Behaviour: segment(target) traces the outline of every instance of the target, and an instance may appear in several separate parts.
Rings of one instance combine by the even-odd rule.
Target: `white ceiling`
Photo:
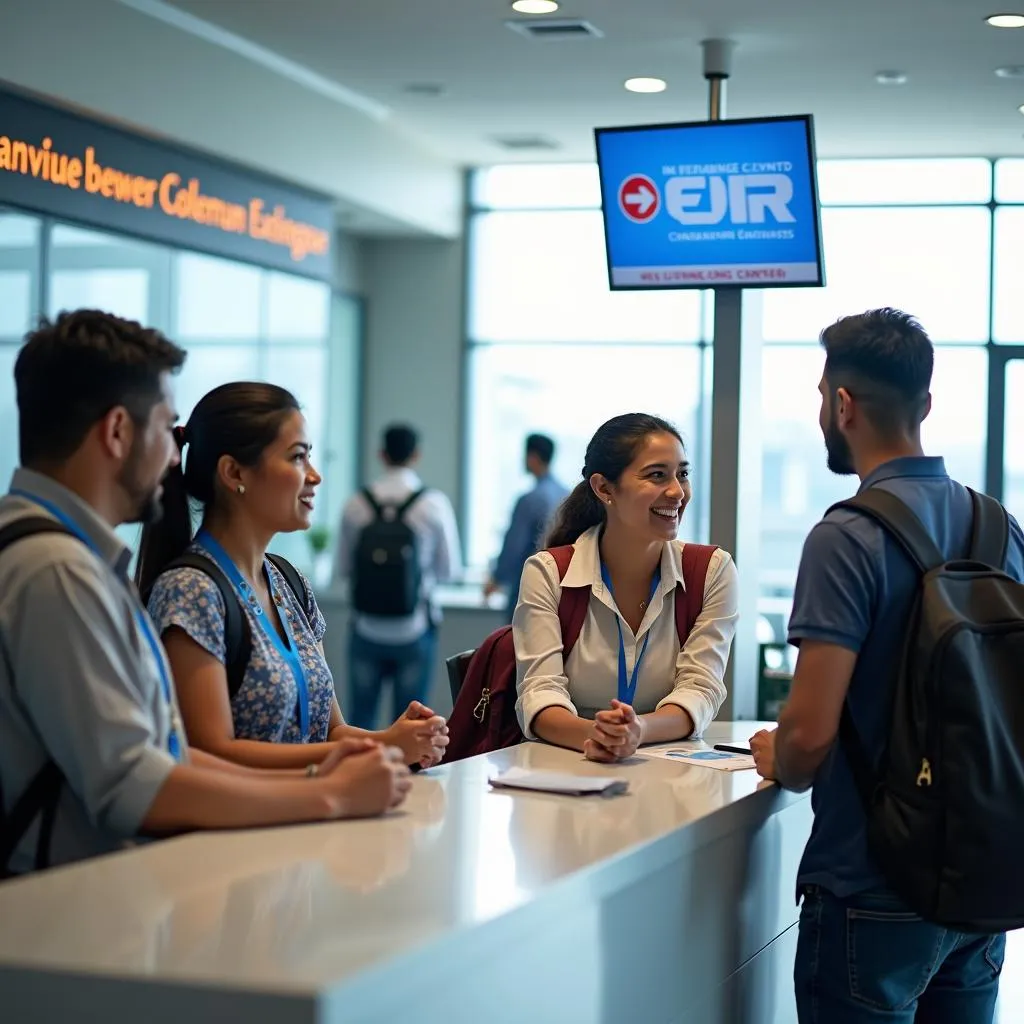
[[[566,0],[556,17],[585,18],[604,33],[604,38],[543,42],[510,31],[503,22],[516,17],[506,0],[171,0],[175,6],[260,45],[389,109],[394,127],[418,137],[439,154],[468,166],[516,159],[576,160],[593,158],[593,126],[696,119],[706,117],[706,85],[701,75],[701,39],[726,36],[737,42],[727,113],[734,117],[810,112],[816,115],[819,153],[824,156],[942,155],[1024,155],[1024,80],[1001,80],[993,73],[998,66],[1024,64],[1024,30],[995,30],[984,24],[985,15],[1024,7],[1024,0],[665,0]],[[557,142],[558,150],[512,154],[493,142],[495,136],[536,136]],[[625,93],[621,82],[638,74],[666,78],[670,88],[657,96]],[[910,78],[904,87],[878,86],[873,75],[884,68],[904,71]],[[446,93],[434,99],[409,94],[403,88],[410,83],[441,83]]]

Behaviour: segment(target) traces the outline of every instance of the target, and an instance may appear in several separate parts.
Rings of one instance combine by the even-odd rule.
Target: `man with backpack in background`
[[[1024,925],[1024,882],[1017,866],[1024,841],[1024,685],[1024,535],[994,500],[977,495],[948,476],[942,458],[923,455],[919,427],[931,408],[932,343],[914,318],[891,308],[842,319],[821,334],[825,355],[820,421],[830,470],[862,480],[856,497],[829,510],[804,543],[788,637],[800,650],[791,691],[775,731],[757,733],[750,742],[760,774],[796,791],[813,787],[814,826],[798,874],[802,902],[794,980],[801,1023],[846,1024],[865,1022],[983,1024],[993,1019],[1007,930]]]
[[[526,561],[542,548],[545,536],[557,509],[569,493],[566,487],[553,476],[551,468],[556,448],[555,442],[544,434],[530,434],[526,440],[525,453],[525,469],[536,480],[533,489],[520,496],[515,504],[508,529],[491,577],[484,585],[484,597],[489,598],[503,588],[507,597],[506,614],[509,624],[517,602],[521,577]]]
[[[349,665],[351,725],[372,730],[377,723],[380,694],[385,680],[391,678],[394,688],[395,718],[414,701],[427,703],[437,650],[437,629],[441,616],[433,596],[436,585],[461,576],[460,542],[454,511],[448,498],[437,490],[427,489],[413,468],[419,457],[419,437],[411,426],[396,424],[384,430],[381,457],[386,472],[372,485],[350,499],[343,512],[335,573],[336,579],[348,579],[353,620]]]

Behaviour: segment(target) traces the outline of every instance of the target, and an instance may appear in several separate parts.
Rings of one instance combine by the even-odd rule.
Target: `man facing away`
[[[1006,936],[963,934],[930,923],[913,914],[887,884],[867,847],[865,814],[846,753],[837,738],[844,700],[873,764],[881,762],[889,729],[894,676],[909,625],[910,610],[920,584],[918,570],[883,528],[865,515],[837,508],[816,525],[805,542],[796,585],[788,640],[800,648],[791,693],[775,731],[756,734],[751,743],[760,774],[792,790],[813,789],[814,826],[799,870],[798,889],[803,898],[795,973],[800,1024],[986,1024],[993,1019]],[[901,499],[919,518],[946,559],[964,557],[970,546],[973,512],[969,490],[949,477],[942,458],[923,455],[919,427],[931,408],[932,343],[916,320],[894,309],[880,309],[844,319],[822,332],[825,354],[820,419],[830,471],[860,478],[860,492],[879,487]],[[1024,535],[1011,517],[1005,572],[1017,582],[1024,580]]]
[[[520,580],[526,561],[542,547],[545,534],[558,507],[568,494],[567,489],[550,473],[555,451],[555,441],[542,434],[531,434],[526,441],[525,465],[527,472],[536,479],[533,489],[519,497],[514,508],[509,526],[491,578],[484,586],[484,597],[488,598],[502,589],[507,593],[507,613],[509,622],[517,602]]]
[[[421,455],[418,432],[405,424],[393,424],[384,431],[380,458],[386,470],[376,482],[351,498],[343,511],[334,578],[349,580],[353,615],[349,665],[351,722],[355,727],[371,729],[377,724],[380,695],[385,681],[391,679],[394,689],[394,719],[413,701],[427,703],[435,664],[440,609],[435,596],[436,585],[458,578],[462,571],[459,536],[454,511],[448,497],[436,490],[426,488],[414,468]]]
[[[189,748],[175,700],[169,666],[153,626],[127,573],[131,553],[114,532],[118,524],[147,521],[161,514],[161,480],[179,456],[171,431],[176,418],[171,380],[184,363],[185,353],[157,332],[97,311],[65,313],[28,335],[15,366],[21,464],[0,504],[0,532],[31,518],[62,527],[65,533],[44,532],[7,543],[0,557],[0,878],[117,849],[135,836],[188,830],[264,826],[380,813],[402,800],[409,784],[400,753],[364,742],[343,744],[328,759],[303,773],[250,770]]]

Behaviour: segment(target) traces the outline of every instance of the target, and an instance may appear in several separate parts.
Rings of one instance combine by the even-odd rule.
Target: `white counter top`
[[[728,773],[646,758],[609,768],[584,761],[580,755],[539,744],[524,745],[417,776],[407,806],[385,819],[222,834],[195,834],[0,885],[0,1003],[27,967],[52,977],[79,974],[258,993],[326,997],[370,969],[373,975],[406,957],[494,922],[566,885],[584,885],[595,898],[658,868],[667,854],[663,841],[670,837],[672,850],[712,843],[752,817],[762,819],[803,798],[783,793],[749,772]],[[631,792],[619,798],[574,798],[490,790],[487,777],[512,764],[628,778]],[[753,723],[717,724],[709,732],[708,740],[745,739],[756,728]]]

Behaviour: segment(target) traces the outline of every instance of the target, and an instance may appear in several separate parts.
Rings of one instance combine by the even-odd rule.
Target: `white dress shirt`
[[[388,646],[398,646],[416,642],[432,624],[440,623],[441,614],[432,597],[436,585],[459,577],[462,572],[459,536],[453,508],[448,498],[440,491],[429,489],[405,513],[404,520],[417,536],[423,579],[421,604],[410,617],[385,617],[354,615],[354,628],[365,639]],[[343,512],[335,570],[336,580],[350,579],[354,554],[361,531],[374,520],[374,512],[361,492],[350,499]],[[400,505],[424,486],[416,472],[406,468],[391,468],[369,488],[371,492],[382,505]]]
[[[646,636],[650,636],[639,674],[633,705],[638,714],[650,713],[670,703],[688,711],[695,724],[694,736],[700,736],[717,714],[726,695],[724,675],[737,619],[737,572],[730,554],[720,549],[712,555],[705,582],[703,608],[684,646],[680,650],[675,617],[675,587],[684,584],[680,559],[684,541],[665,543],[661,561],[661,579],[635,636],[602,580],[598,526],[581,535],[562,584],[553,557],[545,551],[532,556],[525,565],[513,626],[517,662],[518,716],[525,736],[535,738],[531,723],[543,709],[557,705],[590,720],[619,694],[619,620],[628,674],[630,678]],[[579,638],[564,664],[558,610],[563,582],[566,587],[591,586],[589,606]]]

